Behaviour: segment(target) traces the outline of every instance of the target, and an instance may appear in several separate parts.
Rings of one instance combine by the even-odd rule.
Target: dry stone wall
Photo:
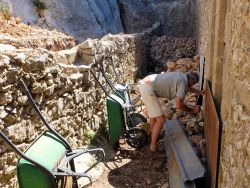
[[[88,65],[98,63],[103,63],[109,72],[107,58],[112,56],[118,73],[122,81],[132,81],[133,73],[136,71],[135,66],[136,58],[140,57],[135,52],[136,44],[140,37],[133,35],[108,35],[99,40],[95,39],[89,39],[77,46],[68,50],[53,52],[41,48],[35,49],[21,49],[3,50],[0,55],[0,71],[1,75],[0,80],[0,127],[11,140],[22,150],[26,148],[35,138],[39,134],[44,130],[44,126],[29,104],[26,96],[19,89],[17,83],[20,78],[24,78],[35,100],[46,119],[51,125],[55,129],[64,137],[65,137],[74,148],[84,145],[87,137],[85,130],[95,130],[106,126],[105,96],[104,93],[94,81],[90,74]],[[1,141],[0,148],[0,177],[1,181],[0,186],[4,188],[17,186],[15,176],[15,169],[17,158],[13,152]],[[113,80],[114,74],[110,72],[109,74]],[[104,79],[100,78],[101,82],[104,83]],[[94,65],[93,70],[98,71]]]

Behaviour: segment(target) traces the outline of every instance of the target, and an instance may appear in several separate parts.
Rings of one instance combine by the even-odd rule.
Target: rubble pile
[[[204,120],[203,111],[196,115],[188,113],[184,111],[176,110],[175,107],[175,100],[171,101],[164,99],[161,100],[166,119],[178,119],[180,124],[182,125],[185,133],[193,147],[199,158],[205,159],[205,149],[204,128]],[[196,104],[196,97],[194,94],[188,93],[185,98],[185,102],[187,106],[192,107]]]
[[[3,18],[4,17],[0,15],[0,43],[2,44],[6,44],[11,45],[19,49],[22,48],[37,48],[39,47],[54,51],[55,51],[72,48],[76,45],[76,42],[74,38],[68,35],[62,33],[55,30],[50,31],[39,27],[34,26],[30,26],[23,23],[19,17],[11,17],[7,20]]]
[[[193,61],[195,61],[191,58],[194,57],[196,49],[195,40],[194,38],[183,38],[169,37],[165,35],[160,37],[154,36],[151,41],[150,47],[150,51],[149,55],[152,65],[155,69],[155,72],[158,72],[165,71],[167,67],[165,66],[170,63],[171,63],[171,68],[172,70],[175,63],[178,67],[179,64],[186,64],[185,62],[181,62],[177,63],[176,61],[182,58],[189,58]],[[191,68],[189,66],[187,70],[183,68],[182,72],[186,72],[186,71]],[[187,64],[190,66],[191,62]],[[176,68],[179,69],[181,68]]]

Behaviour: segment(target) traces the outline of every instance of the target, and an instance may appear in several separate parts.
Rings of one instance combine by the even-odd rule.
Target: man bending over
[[[157,74],[150,75],[144,78],[140,83],[139,88],[141,96],[149,115],[150,120],[151,134],[151,138],[150,149],[152,152],[156,150],[156,145],[158,137],[165,121],[164,113],[160,104],[158,97],[171,99],[176,98],[176,108],[182,110],[186,111],[190,113],[195,113],[195,114],[200,112],[200,106],[196,105],[193,109],[188,107],[184,104],[184,98],[187,91],[195,93],[198,95],[203,95],[203,92],[198,90],[191,87],[199,81],[199,77],[196,73],[190,72],[186,74],[179,72],[169,72],[165,73]]]

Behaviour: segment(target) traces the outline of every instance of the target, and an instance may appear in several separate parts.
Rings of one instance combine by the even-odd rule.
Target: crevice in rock
[[[95,12],[93,8],[92,7],[91,1],[90,3],[89,0],[87,0],[87,2],[92,13],[95,19],[98,24],[98,26],[99,24],[102,29],[103,27],[103,26],[97,15],[95,15]]]

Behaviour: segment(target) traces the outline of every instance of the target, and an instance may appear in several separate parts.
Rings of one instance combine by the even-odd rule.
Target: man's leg
[[[150,123],[149,121],[150,125],[150,132],[152,135],[153,128],[155,124],[156,120],[156,118],[150,118]]]
[[[150,149],[151,151],[155,151],[156,150],[156,146],[157,140],[159,136],[161,130],[165,121],[165,119],[164,115],[160,115],[162,116],[159,116],[155,118],[153,119],[155,119],[155,123],[152,130],[151,135],[151,140]]]
[[[160,103],[158,99],[156,94],[151,85],[146,84],[142,82],[141,83],[139,86],[140,93],[142,97],[142,100],[148,112],[148,114],[150,118],[151,138],[151,142],[150,149],[151,151],[155,151],[157,140],[162,127],[165,121],[165,117],[164,117],[162,108]]]

